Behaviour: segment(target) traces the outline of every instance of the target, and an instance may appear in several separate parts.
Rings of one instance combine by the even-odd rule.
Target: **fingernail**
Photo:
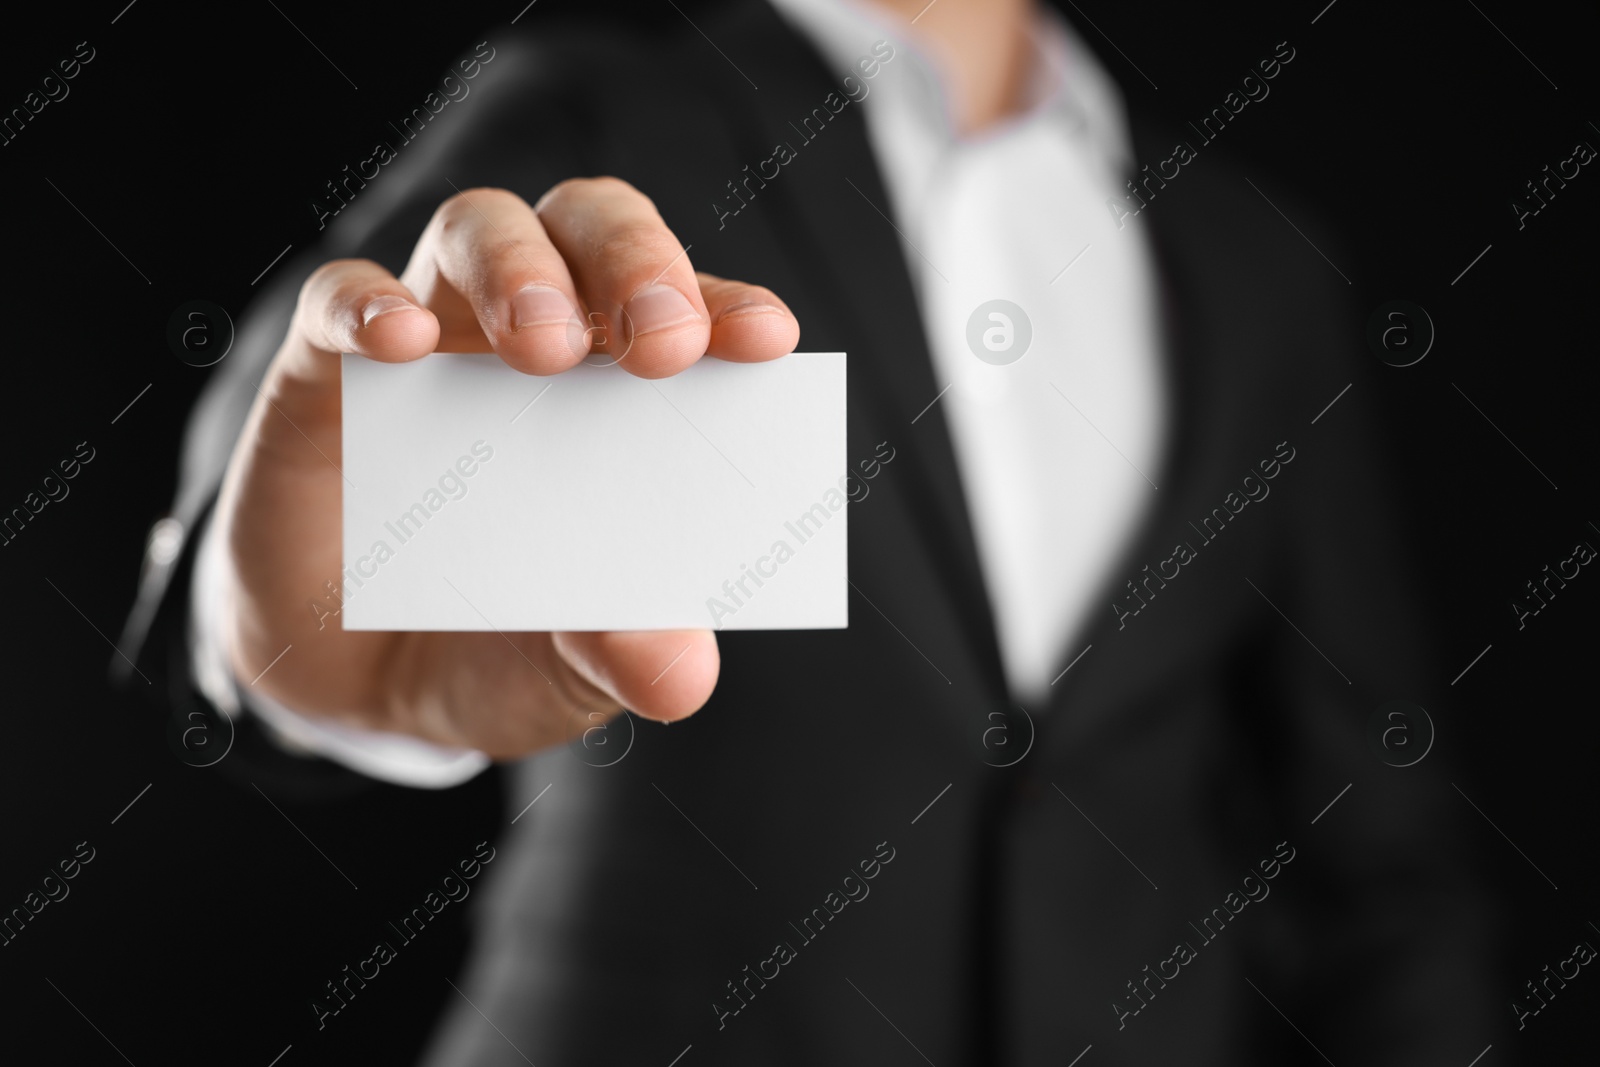
[[[660,330],[691,321],[700,321],[700,316],[685,296],[675,288],[665,285],[652,285],[636,293],[628,302],[624,309],[627,319],[632,323],[632,334],[636,336]]]
[[[577,319],[576,309],[569,298],[559,290],[548,286],[532,285],[519,290],[511,299],[511,331],[515,332],[534,326],[569,323]]]
[[[719,323],[733,317],[756,314],[784,314],[783,309],[771,304],[756,302],[746,302],[726,308],[719,314],[716,320]]]
[[[395,295],[383,295],[372,300],[364,306],[361,313],[363,326],[370,325],[375,318],[381,315],[398,310],[415,308],[417,306],[403,297]]]

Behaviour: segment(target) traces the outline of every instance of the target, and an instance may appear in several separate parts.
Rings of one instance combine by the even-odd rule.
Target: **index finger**
[[[403,284],[379,264],[366,260],[335,260],[312,272],[301,288],[291,327],[280,352],[287,371],[299,379],[325,384],[339,382],[339,352],[352,352],[380,362],[407,362],[433,351],[439,339],[439,323]]]
[[[560,251],[591,314],[606,327],[594,335],[594,344],[635,375],[656,379],[677,373],[704,356],[710,337],[710,319],[688,254],[645,195],[621,179],[602,177],[563,181],[543,196],[534,207],[554,247]]]

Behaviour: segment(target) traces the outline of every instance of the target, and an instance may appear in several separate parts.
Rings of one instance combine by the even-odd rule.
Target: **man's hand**
[[[494,351],[509,365],[528,374],[555,375],[598,351],[640,378],[670,377],[705,355],[736,361],[767,361],[794,350],[800,327],[785,305],[766,289],[698,273],[647,197],[619,179],[563,181],[533,206],[503,189],[474,189],[445,200],[432,218],[399,280],[371,261],[335,261],[317,270],[304,284],[290,332],[272,363],[229,467],[215,517],[226,560],[228,644],[237,678],[253,680],[289,645],[294,646],[254,686],[301,713],[480,750],[503,760],[565,741],[591,725],[590,713],[629,710],[664,722],[687,717],[708,700],[720,670],[716,639],[710,631],[575,633],[352,633],[321,622],[311,604],[342,584],[340,352],[384,362],[407,362],[435,352]]]

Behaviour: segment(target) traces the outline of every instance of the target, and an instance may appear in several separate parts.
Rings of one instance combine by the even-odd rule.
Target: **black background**
[[[187,300],[211,300],[239,318],[263,269],[290,244],[279,271],[316,240],[312,199],[433,87],[447,62],[518,14],[519,3],[399,9],[286,1],[213,9],[114,3],[50,8],[0,34],[0,110],[9,111],[84,40],[96,56],[0,155],[5,221],[7,351],[0,509],[8,512],[83,440],[96,458],[0,555],[0,596],[6,606],[0,910],[9,910],[84,839],[97,850],[62,902],[46,908],[0,956],[9,1049],[18,1041],[74,1063],[132,1063],[191,1062],[284,1063],[409,1062],[445,1001],[466,943],[460,907],[408,950],[381,982],[319,1034],[306,1001],[373,942],[385,916],[412,907],[444,871],[509,819],[495,773],[443,794],[378,786],[339,802],[272,806],[251,788],[174,757],[160,710],[111,690],[106,668],[135,587],[146,532],[170,501],[183,418],[208,372],[181,363],[165,342],[169,317]],[[1587,568],[1520,632],[1509,600],[1581,540],[1600,546],[1590,325],[1600,173],[1591,164],[1520,230],[1510,204],[1527,180],[1600,138],[1592,52],[1600,26],[1594,9],[1460,3],[1407,12],[1370,0],[1303,4],[1063,5],[1135,104],[1183,120],[1209,109],[1280,40],[1296,48],[1296,61],[1224,139],[1275,202],[1315,205],[1329,254],[1367,311],[1398,297],[1425,306],[1438,332],[1429,357],[1408,369],[1372,362],[1352,385],[1379,404],[1391,465],[1406,493],[1409,538],[1453,675],[1492,645],[1464,676],[1417,695],[1437,726],[1437,748],[1460,760],[1459,790],[1505,901],[1504,1002],[1582,939],[1597,942],[1594,635],[1600,580]],[[1536,1062],[1589,1046],[1600,978],[1584,973],[1485,1066],[1521,1055]],[[539,0],[517,26],[541,34],[578,18],[605,18],[616,33],[686,32],[707,6]],[[286,819],[337,862],[343,878]]]

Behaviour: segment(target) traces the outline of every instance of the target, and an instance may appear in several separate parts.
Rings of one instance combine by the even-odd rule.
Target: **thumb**
[[[557,651],[585,679],[640,716],[664,722],[677,721],[694,713],[710,698],[720,671],[720,655],[715,635],[709,630],[680,631],[570,632],[552,634]]]
[[[325,406],[337,402],[341,352],[355,353],[380,362],[408,362],[434,351],[441,331],[436,317],[418,303],[409,289],[379,264],[366,260],[337,260],[317,269],[302,286],[290,331],[279,354],[271,381],[287,393],[277,400]],[[326,411],[306,411],[310,417]]]

